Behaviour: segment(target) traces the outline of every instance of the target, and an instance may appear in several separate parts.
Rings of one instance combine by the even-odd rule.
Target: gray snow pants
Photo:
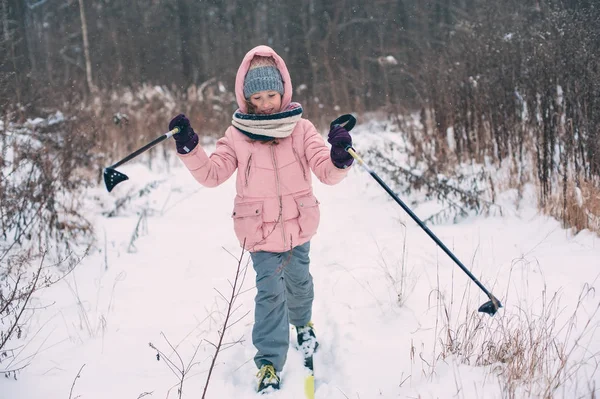
[[[267,363],[271,363],[277,371],[281,371],[285,363],[289,346],[289,323],[299,327],[305,325],[311,320],[312,306],[314,295],[312,276],[309,272],[309,259],[310,241],[287,252],[277,253],[260,251],[251,253],[254,268],[256,272],[255,322],[252,333],[253,343],[257,350],[254,360],[258,368]]]

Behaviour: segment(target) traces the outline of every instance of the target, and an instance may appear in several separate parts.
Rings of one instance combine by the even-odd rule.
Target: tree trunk
[[[93,82],[92,75],[92,68],[90,56],[87,25],[86,19],[83,0],[79,0],[80,17],[81,21],[83,42],[85,62],[86,76],[87,83],[88,89],[90,93],[95,93],[97,89],[96,88]]]
[[[186,87],[192,83],[191,68],[192,60],[190,56],[191,53],[190,44],[188,40],[191,30],[189,14],[189,11],[185,0],[178,0],[177,3],[179,22],[180,55],[181,57],[183,81],[183,86]]]
[[[6,82],[6,94],[9,99],[9,103],[25,105],[28,105],[29,95],[31,91],[31,86],[29,83],[29,75],[31,71],[31,67],[27,45],[25,25],[26,13],[24,1],[19,1],[12,4],[4,0],[2,3],[2,9],[3,39],[4,43],[3,56],[0,60],[0,64],[5,63],[5,69],[7,73],[7,77],[11,77],[12,83]],[[21,110],[19,111],[21,119],[25,117]],[[21,107],[16,107],[20,110],[24,109]]]

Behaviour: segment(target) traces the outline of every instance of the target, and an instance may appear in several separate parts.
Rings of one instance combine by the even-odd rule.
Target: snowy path
[[[29,399],[68,398],[76,373],[85,364],[71,396],[83,399],[128,398],[164,398],[178,380],[162,361],[157,361],[149,342],[170,354],[163,332],[187,364],[191,360],[196,346],[201,345],[183,388],[184,398],[200,398],[213,348],[203,340],[215,341],[225,307],[216,290],[229,296],[229,281],[234,276],[236,261],[227,251],[239,256],[230,218],[234,189],[234,179],[213,190],[196,185],[185,169],[173,168],[147,204],[157,212],[148,216],[146,230],[135,242],[136,253],[127,251],[138,218],[132,208],[124,217],[97,219],[100,251],[93,252],[66,281],[44,292],[35,305],[48,307],[35,313],[30,340],[22,356],[40,351],[16,381],[1,379],[0,394],[1,399]],[[462,366],[434,358],[435,337],[440,334],[436,292],[443,292],[457,313],[466,292],[471,310],[488,299],[365,173],[357,168],[339,186],[327,187],[315,182],[322,215],[320,230],[312,242],[311,267],[317,289],[313,317],[321,346],[316,358],[317,398],[371,398],[500,397],[500,388],[487,369]],[[566,301],[575,301],[586,281],[598,288],[600,241],[587,232],[571,239],[558,223],[526,209],[519,212],[508,210],[504,217],[472,218],[455,225],[432,226],[434,232],[507,307],[539,300],[544,283],[550,294],[560,289]],[[254,274],[250,267],[239,303],[238,314],[251,313],[229,331],[228,340],[244,340],[219,355],[207,397],[212,398],[256,398],[251,338]],[[281,391],[268,398],[303,398],[301,358],[290,348]],[[122,169],[133,179],[117,187],[122,193],[155,178],[138,164]],[[408,296],[401,307],[397,303],[402,261],[405,265],[404,288]],[[108,195],[98,190],[97,194],[104,202]],[[178,397],[174,387],[167,398]]]

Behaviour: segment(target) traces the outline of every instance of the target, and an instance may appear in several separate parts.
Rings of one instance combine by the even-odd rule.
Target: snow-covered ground
[[[595,313],[600,299],[600,239],[585,231],[573,237],[554,220],[537,214],[531,194],[516,208],[512,192],[503,193],[498,201],[503,207],[503,216],[471,217],[457,224],[432,225],[431,229],[506,306],[493,318],[483,314],[472,319],[465,317],[488,299],[467,277],[365,172],[357,166],[341,184],[328,188],[315,180],[315,192],[321,203],[321,226],[311,245],[311,267],[316,289],[313,318],[321,345],[315,359],[316,398],[445,398],[504,397],[508,391],[492,370],[501,370],[501,364],[482,366],[460,364],[461,355],[441,357],[447,337],[446,310],[457,338],[468,336],[467,320],[481,321],[477,331],[496,331],[518,319],[531,330],[531,320],[550,313],[557,335],[574,348],[568,360],[582,366],[571,370],[566,388],[555,391],[554,397],[589,397],[600,385],[600,375],[593,366],[600,349],[600,335],[594,334],[600,319]],[[207,342],[216,342],[226,305],[219,293],[229,297],[240,251],[234,236],[230,217],[235,190],[233,178],[216,189],[200,187],[181,165],[152,172],[139,163],[118,168],[132,179],[122,183],[109,195],[102,187],[90,191],[88,217],[93,218],[98,236],[97,247],[63,282],[41,292],[32,305],[39,308],[30,322],[26,343],[17,360],[32,363],[17,375],[19,380],[1,379],[0,399],[36,399],[177,398],[178,379],[148,343],[190,368],[183,386],[183,398],[201,398],[214,347]],[[227,332],[226,342],[242,341],[219,354],[208,390],[207,398],[256,398],[251,330],[253,321],[254,273],[250,264],[234,319],[250,313]],[[300,355],[291,346],[282,381],[282,390],[269,398],[303,398],[303,367]],[[136,191],[155,180],[149,195],[137,196],[112,218],[101,216],[115,206],[115,199]],[[422,217],[437,205],[431,201],[413,209]],[[357,148],[365,147],[372,137],[356,133]],[[579,333],[592,315],[585,334]],[[454,344],[468,346],[468,338]],[[530,395],[524,388],[517,397]],[[570,320],[579,301],[575,320]],[[249,265],[246,254],[241,265]]]

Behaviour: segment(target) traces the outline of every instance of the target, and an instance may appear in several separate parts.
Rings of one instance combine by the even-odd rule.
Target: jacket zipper
[[[250,154],[248,159],[247,164],[245,175],[245,184],[247,188],[248,186],[249,179],[251,167],[252,154]]]
[[[293,148],[293,151],[295,156],[301,167],[302,171],[305,181],[307,181],[307,177],[305,168],[302,162],[301,161],[300,157],[295,148]]]
[[[276,179],[277,193],[279,201],[280,208],[279,213],[279,218],[281,222],[282,230],[282,236],[284,247],[284,251],[286,250],[287,244],[286,246],[285,227],[283,217],[283,205],[280,187],[280,181],[278,171],[277,160],[276,160],[274,144],[272,142],[270,145],[273,162],[275,171]]]

